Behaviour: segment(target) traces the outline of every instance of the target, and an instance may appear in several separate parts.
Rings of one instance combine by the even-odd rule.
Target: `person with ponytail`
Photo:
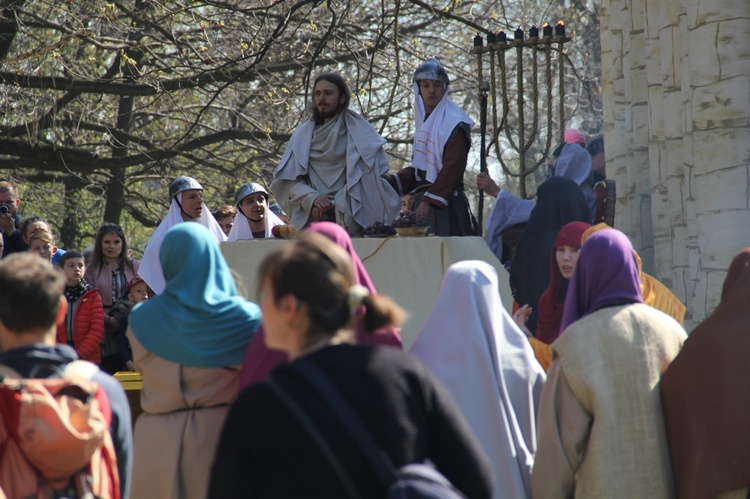
[[[492,481],[489,462],[454,401],[429,370],[415,358],[396,348],[350,344],[355,320],[360,313],[364,334],[399,324],[405,312],[388,297],[372,293],[358,282],[350,255],[321,234],[307,232],[268,255],[260,265],[259,292],[267,347],[287,352],[291,361],[275,368],[269,380],[253,384],[240,393],[226,420],[214,462],[208,497],[348,497],[346,486],[308,430],[282,400],[275,388],[280,388],[302,409],[332,451],[346,463],[346,472],[361,498],[384,497],[386,491],[375,470],[352,437],[344,430],[334,409],[323,402],[311,384],[296,368],[305,363],[312,364],[328,377],[396,468],[429,459],[467,497],[491,497]]]
[[[246,351],[243,363],[240,384],[241,389],[246,387],[253,383],[264,380],[278,364],[288,361],[288,355],[282,351],[270,349],[266,346],[264,330],[262,326],[250,342]],[[315,232],[326,237],[348,253],[354,266],[357,283],[367,289],[370,294],[375,295],[377,291],[364,265],[355,250],[351,239],[344,228],[332,222],[313,222],[305,231]],[[370,345],[381,345],[402,349],[402,342],[398,328],[392,327],[382,328],[369,333],[365,332],[362,322],[363,307],[361,307],[354,320],[355,343]]]

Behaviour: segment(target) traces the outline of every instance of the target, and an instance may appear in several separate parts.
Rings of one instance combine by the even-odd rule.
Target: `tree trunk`
[[[105,190],[106,202],[103,221],[112,223],[119,224],[122,212],[125,205],[125,181],[127,172],[125,167],[116,167],[111,170],[111,178]],[[133,96],[122,96],[119,103],[116,126],[112,133],[113,138],[112,153],[112,158],[125,158],[128,154],[128,140],[127,135],[131,130],[133,119]],[[136,82],[142,65],[143,52],[131,49],[125,49],[125,54],[120,61],[121,71],[127,82]],[[144,2],[139,0],[135,3],[133,26],[137,28],[138,22],[135,18],[142,17],[143,12],[146,8]],[[137,41],[138,36],[133,37],[133,41]]]
[[[61,240],[57,242],[61,248],[75,249],[79,234],[79,214],[81,210],[80,203],[81,193],[80,184],[74,177],[63,181],[64,189],[64,215],[62,224],[60,228]]]

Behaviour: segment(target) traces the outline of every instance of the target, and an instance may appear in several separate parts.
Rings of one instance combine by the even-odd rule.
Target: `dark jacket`
[[[4,232],[2,234],[4,245],[4,249],[2,255],[4,257],[12,253],[26,250],[26,245],[22,239],[20,230],[18,228],[21,221],[21,218],[18,214],[13,217],[15,218],[14,222],[16,229],[11,235]]]
[[[316,350],[305,357],[329,376],[396,467],[430,459],[443,474],[468,497],[479,499],[492,497],[492,473],[488,459],[454,401],[429,370],[413,356],[393,348],[342,345]],[[208,498],[251,498],[348,497],[346,490],[314,440],[272,390],[267,381],[251,385],[241,393],[229,412],[215,457]],[[343,428],[335,413],[293,369],[293,363],[278,365],[271,376],[309,415],[334,452],[346,466],[346,471],[363,499],[386,497],[385,486],[379,482],[372,466]]]

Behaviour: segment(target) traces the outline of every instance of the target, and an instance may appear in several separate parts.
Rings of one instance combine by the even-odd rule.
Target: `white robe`
[[[173,199],[166,217],[162,221],[152,235],[146,246],[138,273],[156,294],[161,294],[166,286],[159,257],[159,251],[162,242],[169,228],[184,221],[182,217],[182,211],[176,199]],[[226,236],[204,202],[201,215],[196,222],[206,226],[219,243],[226,241]],[[178,193],[179,201],[182,202],[182,193]]]
[[[413,82],[413,88],[415,97],[414,101],[416,128],[413,146],[412,166],[417,170],[422,170],[426,172],[426,181],[433,183],[441,170],[443,165],[443,153],[447,142],[457,125],[461,123],[467,123],[470,129],[475,124],[474,120],[470,117],[454,103],[448,99],[449,90],[447,85],[441,100],[427,118],[423,99],[419,92],[418,82]]]
[[[400,196],[381,175],[388,173],[390,166],[383,146],[386,142],[365,119],[351,110],[347,110],[345,116],[347,132],[346,161],[346,187],[335,194],[336,221],[344,225],[351,234],[359,233],[360,227],[367,227],[377,222],[389,224],[399,216],[401,204]],[[315,125],[314,121],[308,120],[301,124],[293,134],[278,167],[274,172],[271,189],[283,210],[289,214],[291,223],[299,229],[304,228],[309,223],[314,200],[323,193],[318,190],[323,188],[310,185],[305,181],[310,165],[310,151]]]
[[[410,350],[432,370],[455,399],[492,462],[496,486],[494,498],[524,498],[530,495],[530,475],[536,449],[536,416],[542,389],[546,376],[536,359],[528,339],[518,328],[503,306],[499,295],[497,273],[489,264],[479,261],[463,261],[450,266],[445,274],[438,299]]]
[[[242,213],[238,213],[235,219],[232,229],[227,237],[227,241],[233,241],[246,240],[254,238],[248,219]],[[265,228],[265,238],[272,238],[272,228],[279,225],[284,225],[284,222],[270,210],[266,209]]]

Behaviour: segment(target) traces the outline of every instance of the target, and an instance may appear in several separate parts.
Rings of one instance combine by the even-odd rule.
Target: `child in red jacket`
[[[97,364],[101,363],[101,344],[104,334],[104,315],[101,297],[99,291],[84,282],[85,263],[83,255],[78,251],[72,250],[65,253],[60,260],[60,265],[66,280],[65,295],[68,307],[64,322],[57,327],[57,342],[69,345],[75,349],[80,358]]]

